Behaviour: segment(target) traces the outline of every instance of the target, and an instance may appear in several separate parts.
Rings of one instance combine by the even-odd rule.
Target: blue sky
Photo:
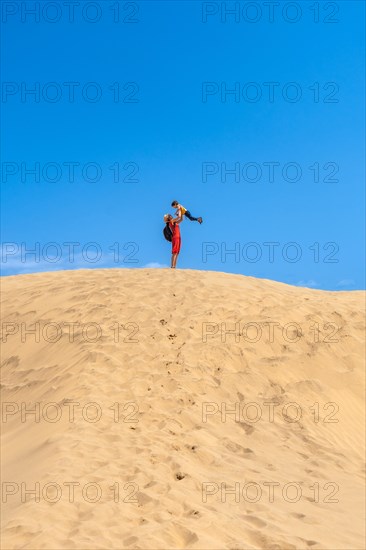
[[[182,250],[177,267],[237,273],[322,289],[341,290],[365,288],[364,257],[364,89],[365,5],[363,1],[319,2],[295,2],[288,9],[283,1],[275,9],[272,23],[265,2],[225,2],[171,1],[114,2],[107,0],[93,3],[80,1],[74,8],[74,22],[63,2],[40,2],[39,20],[23,11],[35,2],[4,2],[2,17],[2,275],[77,268],[168,266],[170,262],[170,245],[162,238],[163,214],[170,211],[170,202],[176,198],[195,215],[205,218],[202,225],[185,220],[181,226]],[[236,6],[236,14],[224,13]],[[26,94],[32,87],[38,95]]]

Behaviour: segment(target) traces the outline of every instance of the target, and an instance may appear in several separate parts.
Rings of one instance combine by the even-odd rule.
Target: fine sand
[[[279,550],[300,549],[355,550],[365,548],[364,529],[364,292],[327,292],[294,287],[271,281],[223,273],[162,269],[108,269],[57,272],[8,277],[2,279],[2,547],[8,549],[254,549]]]

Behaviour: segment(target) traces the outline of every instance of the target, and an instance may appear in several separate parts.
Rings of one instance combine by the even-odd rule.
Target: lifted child
[[[172,207],[176,209],[176,216],[175,220],[178,221],[178,220],[183,221],[183,216],[187,217],[190,221],[197,221],[201,224],[203,220],[202,221],[202,217],[194,218],[191,214],[184,206],[178,203],[178,201],[174,200],[171,205]]]

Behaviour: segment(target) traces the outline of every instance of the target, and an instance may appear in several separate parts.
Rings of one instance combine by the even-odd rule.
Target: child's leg
[[[198,221],[198,218],[193,217],[189,211],[187,210],[184,215],[191,221]]]
[[[191,216],[191,214],[188,210],[187,212],[186,210],[185,215],[189,220],[194,221],[198,221],[201,225],[202,221],[202,217],[194,218],[196,217]]]

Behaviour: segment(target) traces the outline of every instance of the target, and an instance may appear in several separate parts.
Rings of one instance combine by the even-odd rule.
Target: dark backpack
[[[169,222],[167,222],[163,230],[163,234],[166,240],[170,242],[172,242],[172,239],[173,233],[171,228]]]

